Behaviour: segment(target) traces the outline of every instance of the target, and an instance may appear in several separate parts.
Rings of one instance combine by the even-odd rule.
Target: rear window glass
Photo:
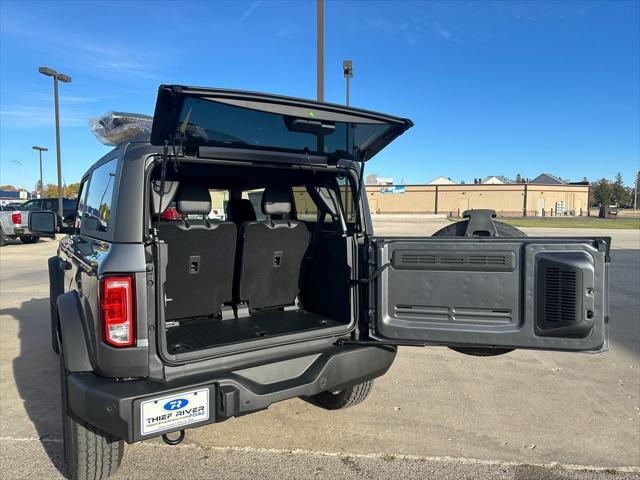
[[[89,231],[108,232],[111,218],[112,202],[112,197],[114,188],[117,164],[117,159],[113,159],[97,168],[92,172],[85,202],[84,212],[81,222],[81,229]]]
[[[367,146],[372,139],[382,136],[390,126],[384,123],[365,123],[329,122],[335,125],[333,132],[320,135],[311,132],[291,131],[287,124],[292,118],[285,115],[240,107],[198,98],[189,97],[184,100],[178,125],[183,125],[186,119],[188,125],[186,136],[200,145],[213,146],[272,149],[325,154],[344,153],[352,155],[355,146]],[[308,118],[313,119],[314,112],[308,111]]]

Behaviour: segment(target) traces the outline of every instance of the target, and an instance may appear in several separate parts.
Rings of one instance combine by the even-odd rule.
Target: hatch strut
[[[358,179],[357,191],[355,197],[353,201],[356,212],[356,225],[359,229],[359,231],[362,231],[361,220],[361,201],[360,199],[364,181],[364,170],[365,162],[363,159],[363,153],[358,149],[354,147],[354,161],[359,162],[360,164],[360,169]]]

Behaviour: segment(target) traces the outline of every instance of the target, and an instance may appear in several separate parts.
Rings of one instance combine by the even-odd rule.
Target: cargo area
[[[277,168],[236,165],[182,163],[168,166],[163,183],[158,166],[151,174],[149,202],[151,224],[155,228],[159,242],[155,260],[161,275],[158,303],[163,311],[166,353],[176,356],[218,347],[311,332],[328,333],[346,329],[352,321],[350,280],[353,243],[350,233],[354,223],[352,185],[345,173],[337,169],[333,171]]]

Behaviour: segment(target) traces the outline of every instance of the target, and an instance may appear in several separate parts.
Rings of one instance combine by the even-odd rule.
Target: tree
[[[67,186],[65,191],[65,195],[70,198],[74,198],[77,197],[80,187],[80,183],[72,183]]]
[[[523,183],[521,174],[519,173],[517,173],[515,180],[515,182],[519,184],[522,183]]]
[[[604,178],[603,178],[598,181],[591,184],[590,192],[591,196],[590,203],[598,205],[607,206],[611,204],[613,188],[610,182]]]
[[[5,185],[0,185],[0,190],[15,191],[19,190],[13,185],[9,184]]]
[[[616,205],[621,206],[628,206],[630,200],[627,189],[624,184],[621,172],[618,172],[616,176],[614,181],[611,186],[611,202]]]

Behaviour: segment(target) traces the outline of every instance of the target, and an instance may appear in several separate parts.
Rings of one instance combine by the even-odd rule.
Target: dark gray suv
[[[365,163],[413,124],[409,120],[354,108],[257,93],[176,86],[160,86],[151,132],[122,143],[94,164],[82,179],[74,227],[67,227],[56,256],[49,260],[52,342],[60,355],[65,457],[69,475],[73,479],[104,478],[118,469],[125,444],[160,436],[168,443],[180,442],[186,430],[264,409],[273,403],[298,396],[326,409],[345,408],[364,400],[374,379],[388,371],[400,346],[448,346],[468,355],[498,355],[517,348],[598,352],[607,351],[609,238],[529,238],[514,228],[493,221],[491,212],[476,211],[430,238],[375,236],[362,183]],[[55,232],[56,217],[50,212],[32,212],[29,228],[42,234]]]

